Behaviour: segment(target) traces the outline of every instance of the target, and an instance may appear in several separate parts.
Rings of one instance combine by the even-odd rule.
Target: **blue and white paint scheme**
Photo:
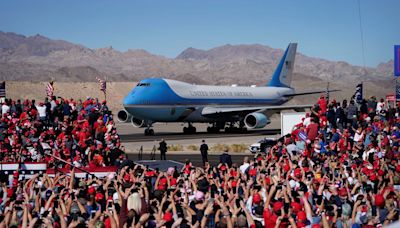
[[[150,78],[140,81],[124,99],[123,102],[124,109],[118,113],[118,119],[124,122],[131,121],[134,127],[147,127],[144,134],[155,134],[151,127],[154,122],[185,122],[190,125],[184,128],[184,132],[195,132],[195,128],[191,124],[198,122],[213,124],[208,130],[212,132],[216,132],[225,127],[226,123],[232,126],[225,129],[229,131],[234,124],[239,124],[239,129],[245,129],[262,128],[270,123],[269,116],[283,109],[303,109],[311,106],[309,105],[281,106],[294,96],[307,94],[325,92],[320,91],[301,93],[295,93],[294,89],[290,87],[296,52],[297,44],[292,42],[286,50],[275,71],[270,81],[266,86],[258,87],[195,85],[174,80],[158,78]]]

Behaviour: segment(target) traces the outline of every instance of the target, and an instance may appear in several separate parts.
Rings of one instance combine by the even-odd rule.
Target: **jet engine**
[[[132,116],[131,121],[132,126],[136,127],[137,128],[147,127],[148,123],[147,125],[147,121],[133,117]]]
[[[117,114],[117,118],[119,122],[128,122],[130,121],[132,117],[131,114],[129,114],[126,110],[122,109],[124,110],[120,110]]]
[[[251,129],[262,128],[264,127],[271,122],[269,118],[265,115],[261,113],[254,112],[249,114],[245,117],[244,122],[247,128]]]

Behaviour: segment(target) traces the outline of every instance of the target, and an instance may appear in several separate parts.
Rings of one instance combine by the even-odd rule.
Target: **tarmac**
[[[205,140],[209,147],[217,144],[224,145],[241,144],[247,147],[256,142],[264,138],[280,138],[280,118],[272,118],[272,122],[264,128],[260,129],[249,130],[244,133],[226,133],[222,131],[219,133],[208,133],[206,131],[208,124],[199,123],[193,125],[197,128],[197,132],[193,134],[184,134],[181,129],[186,125],[179,123],[156,123],[153,127],[156,135],[150,136],[144,136],[144,128],[135,128],[129,123],[117,123],[116,126],[120,136],[122,144],[125,148],[126,154],[137,154],[142,147],[143,149],[143,154],[150,154],[153,148],[158,148],[159,143],[163,138],[167,143],[169,145],[178,145],[184,149],[181,151],[169,151],[168,154],[183,154],[188,155],[197,154],[200,152],[188,150],[187,147],[194,146],[200,146],[203,139]],[[246,150],[235,154],[251,155],[250,151]],[[223,151],[209,151],[209,154],[219,154]]]
[[[152,126],[155,132],[155,136],[144,136],[144,128],[135,128],[129,123],[117,123],[117,127],[121,140],[129,159],[135,162],[145,160],[160,159],[160,152],[157,150],[160,140],[164,139],[168,145],[178,145],[182,147],[183,151],[168,151],[166,156],[168,160],[184,163],[188,159],[196,166],[202,166],[203,164],[199,150],[189,150],[187,146],[200,146],[203,138],[210,148],[217,144],[227,145],[236,144],[243,144],[247,147],[256,142],[264,138],[280,138],[280,118],[276,117],[271,119],[271,124],[262,129],[249,130],[245,133],[226,133],[222,131],[219,133],[208,133],[206,131],[208,124],[193,124],[197,128],[197,132],[193,134],[183,134],[182,129],[185,125],[181,123],[159,123]],[[251,157],[255,156],[247,149],[239,152],[228,152],[232,157],[232,162],[241,163],[246,156]],[[208,159],[211,165],[217,165],[219,162],[219,156],[224,151],[213,151],[209,151]],[[154,156],[151,150],[156,149]],[[138,153],[142,147],[142,153]]]

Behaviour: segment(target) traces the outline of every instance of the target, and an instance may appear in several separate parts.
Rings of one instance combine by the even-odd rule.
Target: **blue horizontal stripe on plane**
[[[123,104],[124,106],[137,105],[254,105],[277,105],[282,104],[286,100],[274,99],[266,99],[244,98],[197,98],[199,97],[191,98],[184,98],[176,94],[170,87],[163,79],[157,79],[153,78],[151,79],[146,79],[141,81],[141,83],[148,83],[151,85],[144,87],[135,87],[124,99]]]

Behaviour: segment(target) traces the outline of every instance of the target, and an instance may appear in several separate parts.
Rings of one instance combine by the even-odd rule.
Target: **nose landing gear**
[[[190,123],[188,123],[188,127],[184,127],[183,129],[183,133],[186,134],[192,134],[196,133],[196,128]]]
[[[152,128],[152,124],[148,124],[146,129],[144,131],[145,136],[150,136],[154,135],[154,130]]]

